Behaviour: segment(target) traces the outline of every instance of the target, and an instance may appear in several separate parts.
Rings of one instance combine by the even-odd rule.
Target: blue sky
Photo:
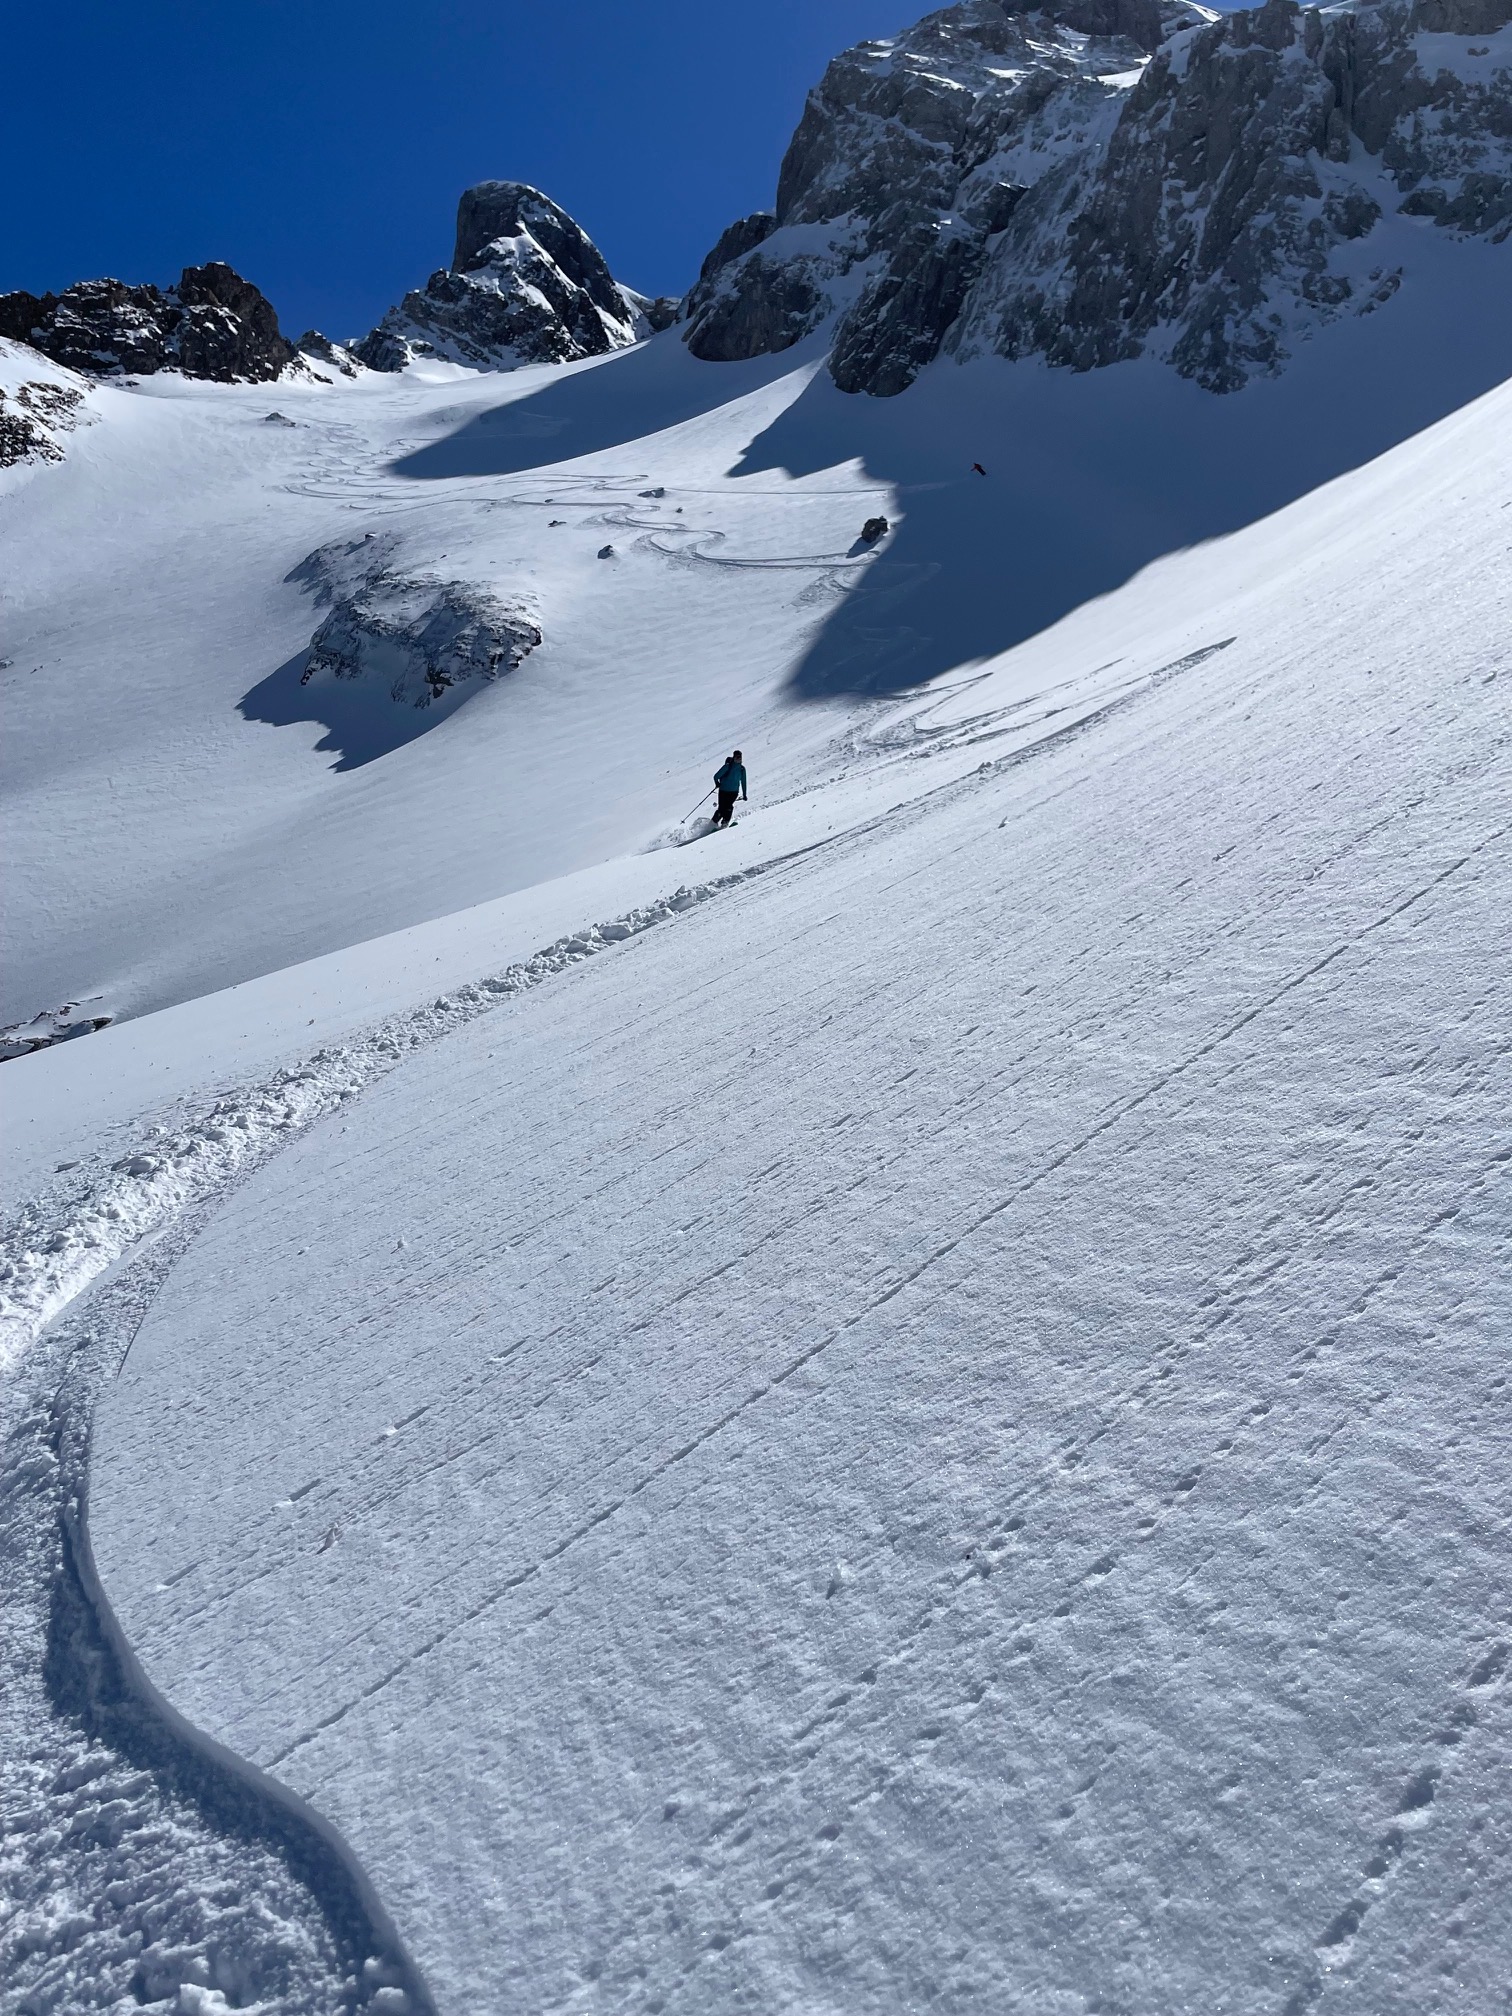
[[[224,257],[270,294],[290,334],[313,324],[338,337],[363,331],[401,294],[450,258],[456,197],[468,182],[496,175],[537,183],[577,216],[604,249],[619,279],[650,292],[683,290],[724,224],[771,201],[782,148],[827,57],[866,34],[885,34],[926,12],[926,0],[640,0],[194,0],[77,0],[59,15],[37,5],[14,10],[7,22],[0,287],[41,290],[99,274],[165,283],[186,263]]]
[[[928,11],[925,0],[354,0],[76,0],[57,15],[36,4],[11,12],[2,43],[10,89],[0,130],[0,288],[56,289],[85,276],[170,282],[184,264],[223,257],[269,293],[289,334],[313,324],[338,337],[357,334],[450,256],[456,198],[467,183],[495,175],[533,181],[573,212],[604,249],[618,278],[649,293],[682,291],[720,230],[735,217],[771,203],[779,161],[808,89],[831,55],[864,36],[888,34]]]

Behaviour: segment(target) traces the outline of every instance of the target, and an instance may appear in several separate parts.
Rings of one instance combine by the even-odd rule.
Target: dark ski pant
[[[735,792],[719,789],[717,809],[713,817],[713,825],[718,826],[727,826],[731,821],[737,797]]]

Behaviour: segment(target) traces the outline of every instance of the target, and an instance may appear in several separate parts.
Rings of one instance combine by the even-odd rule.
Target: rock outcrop
[[[357,367],[352,358],[348,347],[334,342],[318,330],[312,329],[306,331],[297,341],[296,348],[301,358],[314,370],[312,360],[348,378],[357,377]]]
[[[1211,391],[1229,391],[1282,367],[1305,331],[1342,314],[1371,312],[1392,298],[1401,274],[1380,224],[1386,210],[1427,217],[1454,231],[1505,238],[1512,227],[1512,70],[1470,52],[1491,16],[1512,20],[1510,0],[1392,0],[1322,13],[1281,0],[1215,21],[1157,55],[1133,90],[1103,154],[1073,168],[1061,184],[1032,191],[997,242],[951,341],[958,354],[1038,355],[1083,370],[1153,351]],[[1428,27],[1449,18],[1476,23],[1469,30]],[[1463,50],[1436,47],[1448,33],[1463,37]]]
[[[68,1001],[54,1009],[43,1011],[28,1021],[0,1027],[0,1062],[13,1060],[108,1027],[115,1018],[105,1011],[98,996],[86,1002]]]
[[[395,566],[393,540],[370,536],[351,543],[339,542],[313,552],[289,577],[312,591],[329,612],[314,633],[300,682],[304,686],[323,679],[370,681],[381,702],[421,709],[429,708],[466,685],[487,683],[516,668],[542,640],[542,632],[523,607],[506,603],[475,584],[406,573]]]
[[[423,289],[412,292],[352,349],[358,360],[376,370],[397,371],[417,358],[430,357],[487,368],[572,361],[627,346],[663,320],[663,306],[620,289],[595,245],[569,215],[542,193],[522,183],[490,180],[465,191],[459,204],[452,266],[432,274]]]
[[[7,388],[0,384],[0,469],[29,461],[57,461],[63,459],[64,451],[58,437],[71,432],[77,424],[83,399],[83,389],[63,383],[28,379]]]
[[[686,305],[686,339],[696,355],[715,362],[781,350],[828,324],[833,378],[845,391],[896,394],[938,353],[1036,355],[1082,370],[1152,351],[1215,392],[1281,368],[1301,334],[1338,314],[1373,311],[1391,298],[1400,277],[1376,229],[1388,209],[1499,241],[1512,225],[1512,0],[1366,0],[1324,12],[1280,0],[1223,18],[1185,0],[1053,0],[1028,12],[996,0],[962,0],[892,40],[863,43],[835,60],[810,98],[781,168],[775,209],[731,225],[709,256]]]
[[[1116,122],[1130,81],[1164,33],[1209,18],[1184,0],[1067,0],[1029,14],[992,0],[962,0],[890,40],[866,42],[834,59],[810,99],[781,166],[775,209],[730,226],[710,255],[687,303],[688,345],[699,357],[721,361],[785,348],[836,316],[833,374],[848,391],[899,392],[934,354],[962,309],[989,239],[1007,222],[1026,190],[1069,158],[1104,143]]]
[[[620,292],[633,311],[636,318],[636,335],[657,334],[673,326],[681,317],[682,296],[649,297],[621,284]]]
[[[226,264],[213,262],[184,269],[177,286],[162,290],[151,284],[134,286],[112,279],[82,281],[56,294],[34,295],[20,290],[0,297],[0,335],[30,345],[56,362],[86,375],[146,375],[173,369],[188,377],[223,382],[274,380],[294,360],[295,348],[281,335],[275,311],[264,295]]]

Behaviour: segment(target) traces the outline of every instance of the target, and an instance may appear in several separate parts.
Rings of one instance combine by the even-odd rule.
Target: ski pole
[[[684,818],[683,824],[694,815],[708,799],[714,795],[713,790],[707,791]]]

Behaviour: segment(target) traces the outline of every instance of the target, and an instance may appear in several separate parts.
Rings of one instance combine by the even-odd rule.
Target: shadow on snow
[[[631,444],[721,408],[788,375],[823,353],[812,344],[737,364],[705,365],[689,355],[675,330],[581,370],[565,371],[525,396],[479,412],[456,431],[402,457],[389,466],[393,474],[421,481],[554,471],[562,463]]]
[[[1165,555],[1238,530],[1386,451],[1501,382],[1510,363],[1498,332],[1512,323],[1512,265],[1496,247],[1459,243],[1392,219],[1410,268],[1397,296],[1377,314],[1344,320],[1300,342],[1283,375],[1226,395],[1209,394],[1152,359],[1081,374],[1032,362],[938,360],[905,395],[886,400],[840,393],[821,371],[753,437],[729,473],[735,479],[778,471],[800,478],[859,462],[867,477],[894,490],[894,531],[849,587],[790,675],[797,699],[897,692],[1021,643]],[[810,346],[739,365],[699,364],[673,333],[479,415],[456,433],[398,461],[395,472],[418,479],[537,472],[549,479],[566,460],[624,446],[728,404],[809,362]],[[879,506],[858,495],[858,518]]]
[[[309,652],[306,647],[250,689],[236,705],[246,721],[280,727],[313,723],[326,731],[314,747],[317,753],[335,753],[339,759],[329,766],[335,772],[353,771],[433,731],[485,688],[481,681],[463,682],[424,708],[393,703],[380,680],[371,676],[342,681],[324,673],[307,686],[300,683]]]

